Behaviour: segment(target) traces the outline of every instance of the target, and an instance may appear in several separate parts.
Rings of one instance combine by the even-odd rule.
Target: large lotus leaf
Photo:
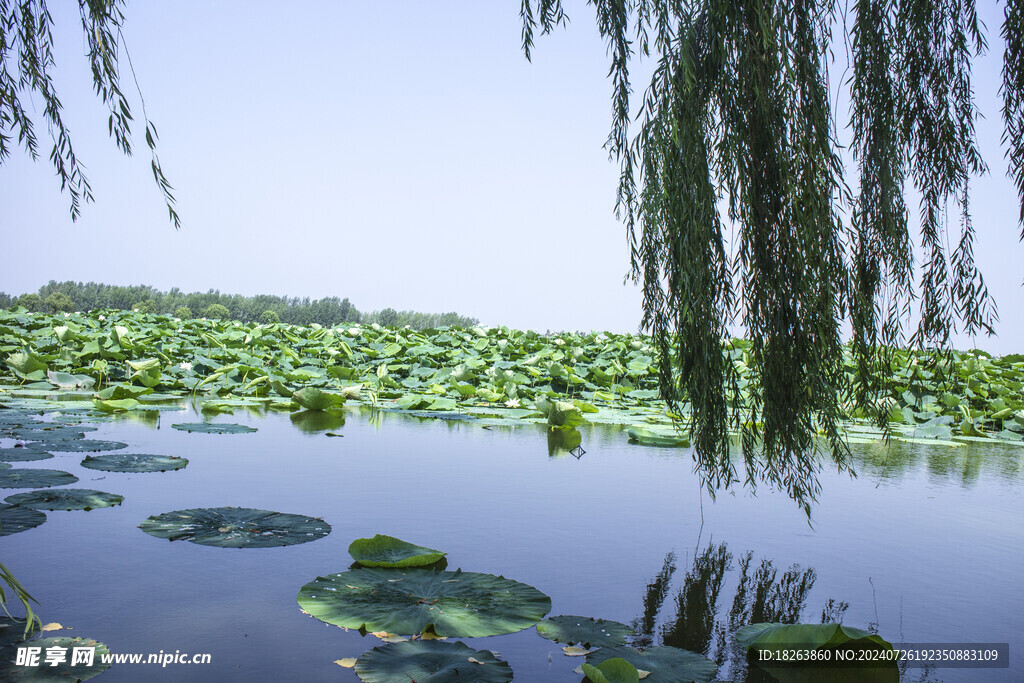
[[[61,441],[83,439],[85,430],[67,426],[61,427],[56,426],[46,429],[26,429],[20,428],[12,430],[10,433],[14,438],[29,441]]]
[[[108,387],[98,392],[94,395],[97,399],[105,401],[111,400],[132,399],[138,399],[140,396],[153,393],[153,389],[146,387],[141,387],[133,385],[120,384]]]
[[[91,469],[114,472],[129,472],[136,473],[165,471],[183,469],[189,462],[186,458],[172,456],[116,453],[107,455],[95,456],[88,456],[81,462],[82,466]]]
[[[626,431],[630,440],[646,446],[675,447],[687,448],[691,445],[689,439],[683,436],[660,433],[641,427],[632,427]]]
[[[9,462],[22,462],[42,460],[51,458],[54,456],[47,452],[28,447],[16,447],[14,448],[8,448],[0,449],[0,461]]]
[[[587,649],[592,648],[625,645],[626,636],[634,634],[634,630],[628,626],[619,622],[579,616],[564,615],[546,619],[537,625],[537,634],[555,642],[570,644],[578,644]]]
[[[121,442],[98,440],[90,440],[83,439],[79,440],[55,441],[54,442],[44,441],[39,444],[39,448],[44,448],[48,451],[61,452],[91,452],[119,450],[127,447],[128,444]]]
[[[596,666],[587,663],[581,664],[581,670],[586,676],[585,680],[591,683],[639,683],[639,670],[623,658],[613,658],[604,661]]]
[[[44,373],[47,368],[46,363],[39,357],[34,354],[28,353],[16,353],[9,356],[6,360],[6,364],[20,377],[26,377],[32,375],[31,379],[36,377],[33,373],[38,373],[40,378],[46,377]]]
[[[143,531],[154,536],[171,540],[185,540],[202,545],[231,548],[259,548],[292,545],[313,541],[328,535],[332,527],[320,518],[248,508],[231,507],[178,510],[149,517],[139,526]]]
[[[357,539],[351,543],[348,550],[353,559],[360,564],[367,567],[390,567],[394,568],[424,566],[433,564],[441,559],[446,553],[432,549],[411,544],[390,536],[377,534],[372,538],[365,538]]]
[[[57,637],[21,642],[6,647],[0,650],[0,679],[7,681],[30,681],[34,682],[53,681],[81,681],[95,677],[109,668],[111,664],[103,662],[104,657],[109,656],[109,650],[104,644],[92,639],[63,637]],[[29,666],[16,664],[17,648],[40,648],[29,652],[38,655],[35,665]],[[63,660],[52,667],[46,656],[49,648],[63,648],[66,655]],[[92,656],[92,665],[82,662],[75,663],[73,655],[75,648],[88,649]]]
[[[47,430],[58,429],[62,429],[68,426],[64,424],[56,421],[54,422],[33,422],[22,424],[17,427],[19,433],[25,433],[26,435],[31,431],[35,433],[46,433]],[[76,425],[73,431],[80,432],[96,431],[96,427],[84,425]],[[30,438],[28,435],[23,438]]]
[[[345,400],[344,396],[328,393],[312,387],[308,387],[292,393],[291,399],[307,410],[319,411],[326,410],[343,404]]]
[[[109,507],[121,504],[123,500],[123,496],[90,489],[72,489],[68,488],[34,491],[11,495],[6,498],[5,502],[31,508],[47,510],[83,510],[88,511],[96,508]]]
[[[699,654],[671,646],[657,646],[640,651],[624,646],[604,647],[586,656],[588,664],[596,666],[609,659],[618,658],[624,659],[638,669],[650,672],[643,680],[647,683],[710,683],[715,677],[718,667],[714,662]]]
[[[179,424],[172,424],[173,428],[181,431],[217,434],[248,433],[257,431],[256,428],[246,426],[238,424],[224,423],[181,423]]]
[[[892,645],[880,636],[858,628],[833,623],[821,624],[801,624],[757,623],[742,627],[735,634],[736,642],[748,649],[773,650],[773,659],[778,660],[782,650],[804,651],[828,648],[838,650],[878,650],[893,651]],[[761,662],[754,656],[755,663],[783,683],[800,683],[812,681],[831,682],[897,683],[900,677],[897,662],[891,661],[882,666],[876,661],[860,662],[870,666],[862,666],[853,661],[836,662],[834,656],[832,662],[826,666],[787,663],[780,666]]]
[[[6,536],[36,527],[46,521],[46,516],[42,512],[17,505],[5,505],[0,507],[0,536]]]
[[[92,387],[95,383],[95,379],[87,375],[75,375],[63,372],[47,371],[46,375],[49,382],[60,389],[75,389],[80,388],[87,389]]]
[[[71,484],[78,481],[78,477],[67,472],[47,469],[11,469],[0,471],[0,488],[41,488]]]
[[[430,682],[435,683],[469,681],[476,683],[502,683],[513,680],[513,672],[508,663],[495,658],[494,654],[487,650],[474,650],[463,643],[432,640],[414,640],[389,644],[375,648],[362,654],[355,663],[355,670],[360,679],[366,683],[391,683]]]
[[[138,400],[131,398],[102,400],[93,397],[92,401],[97,410],[110,413],[119,412],[123,412],[133,410],[139,407],[140,403]]]
[[[303,610],[316,618],[342,627],[405,634],[419,634],[431,627],[438,636],[477,637],[516,632],[534,625],[550,610],[550,598],[533,587],[495,575],[457,571],[405,570],[373,568],[360,568],[317,579],[303,586],[298,595],[298,601]]]

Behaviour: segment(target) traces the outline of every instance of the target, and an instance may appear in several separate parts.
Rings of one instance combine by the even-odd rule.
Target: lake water
[[[255,416],[242,411],[216,419],[259,427],[255,434],[217,435],[180,432],[169,425],[199,419],[194,414],[163,411],[155,422],[101,422],[89,438],[127,441],[125,452],[185,456],[191,463],[181,471],[147,474],[112,473],[81,468],[79,453],[14,466],[63,469],[81,478],[75,486],[125,495],[123,506],[85,512],[47,512],[48,521],[36,529],[0,538],[0,559],[37,599],[42,620],[74,627],[67,635],[98,639],[116,653],[211,653],[210,665],[115,665],[97,681],[259,680],[358,681],[355,673],[332,662],[380,645],[376,638],[333,627],[303,614],[295,601],[299,587],[317,577],[349,569],[349,542],[383,533],[447,552],[448,569],[498,574],[534,586],[552,597],[552,614],[582,615],[633,623],[653,642],[688,647],[723,661],[720,678],[742,680],[745,672],[729,635],[741,623],[788,618],[818,624],[824,609],[850,626],[873,627],[892,643],[1010,642],[1010,669],[910,669],[903,681],[1018,681],[1024,679],[1024,593],[1019,582],[1024,561],[1024,527],[1021,523],[1024,449],[1007,446],[949,448],[907,445],[886,453],[882,447],[856,447],[858,479],[825,471],[812,525],[789,498],[767,489],[720,494],[715,502],[700,493],[689,450],[632,446],[620,428],[582,427],[584,455],[550,454],[544,427],[532,425],[506,429],[388,414],[349,414],[344,425],[295,424],[290,415]],[[321,517],[333,526],[332,534],[315,542],[280,548],[234,550],[161,540],[136,528],[148,516],[183,508],[242,506]],[[580,681],[572,670],[582,662],[530,629],[512,635],[463,639],[470,647],[498,651],[522,681]],[[315,427],[334,429],[342,438],[327,437]]]

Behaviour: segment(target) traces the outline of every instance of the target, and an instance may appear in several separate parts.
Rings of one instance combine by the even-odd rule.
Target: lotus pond
[[[1009,643],[1010,668],[871,670],[876,680],[1020,680],[1024,612],[1017,571],[1024,557],[1020,516],[1024,359],[958,353],[932,364],[904,355],[876,402],[893,423],[892,442],[852,414],[846,428],[857,479],[824,467],[812,524],[785,494],[768,490],[722,492],[714,503],[701,492],[685,434],[675,433],[657,395],[648,340],[607,334],[543,336],[500,328],[446,329],[422,332],[375,327],[333,329],[195,321],[113,312],[53,317],[0,311],[0,353],[6,354],[0,396],[0,559],[34,597],[47,631],[42,645],[101,642],[111,653],[210,653],[211,664],[113,665],[103,680],[424,680],[425,672],[444,671],[455,680],[634,681],[641,670],[648,681],[775,680],[747,662],[746,645],[794,639],[794,628],[759,624],[807,624],[801,642],[912,643]],[[741,368],[749,361],[742,340],[722,349]],[[16,640],[16,628],[2,622],[0,644]]]
[[[337,628],[302,612],[300,589],[326,596],[329,586],[303,587],[341,574],[336,586],[357,586],[358,573],[435,571],[429,569],[353,569],[352,541],[387,534],[445,554],[446,572],[505,577],[551,598],[539,613],[616,621],[631,628],[633,645],[674,645],[718,661],[721,680],[745,680],[745,657],[732,635],[748,622],[836,622],[877,631],[891,642],[1010,642],[1011,669],[908,669],[902,680],[1019,680],[1024,613],[1019,581],[1024,536],[1019,521],[1023,477],[1018,447],[972,443],[956,448],[916,444],[854,446],[859,477],[827,475],[812,527],[787,497],[766,490],[702,500],[687,449],[633,446],[622,426],[581,426],[583,455],[550,443],[546,426],[494,427],[355,408],[318,419],[242,410],[215,418],[213,424],[245,424],[255,433],[199,433],[171,427],[203,419],[190,405],[182,411],[153,411],[94,422],[88,440],[128,444],[103,454],[57,451],[48,459],[14,462],[8,471],[65,470],[80,481],[35,492],[84,488],[124,497],[120,504],[84,511],[47,511],[45,524],[0,538],[4,562],[38,600],[42,619],[74,630],[42,634],[97,639],[115,653],[211,653],[213,662],[203,665],[114,665],[102,680],[359,680],[356,673],[335,663],[384,645],[377,636]],[[310,542],[247,548],[210,546],[159,523],[161,514],[241,507],[299,515]],[[564,654],[563,645],[538,635],[537,614],[528,614],[504,636],[448,638],[507,662],[518,681],[579,681],[583,657]],[[107,464],[130,471],[94,470],[96,459],[130,451],[180,459],[159,461],[166,471],[136,472],[138,459],[121,458]],[[75,422],[80,413],[56,410],[39,418]],[[230,522],[220,517],[209,527],[226,531]],[[550,632],[559,620],[548,619],[538,629]],[[757,672],[746,680],[772,680]],[[614,633],[613,624],[593,630]]]

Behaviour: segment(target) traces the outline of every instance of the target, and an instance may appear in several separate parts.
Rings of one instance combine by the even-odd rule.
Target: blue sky
[[[183,229],[174,231],[152,180],[140,135],[135,159],[121,156],[107,135],[105,111],[93,95],[78,18],[64,3],[54,6],[57,83],[77,153],[87,167],[96,198],[75,224],[49,164],[16,153],[0,167],[0,207],[7,260],[0,274],[0,291],[31,292],[53,278],[233,293],[348,297],[361,311],[387,307],[473,315],[483,322],[523,328],[636,331],[642,301],[637,287],[622,284],[629,267],[626,234],[613,212],[618,169],[603,149],[611,117],[608,60],[589,7],[572,1],[570,27],[538,40],[531,65],[521,52],[518,2],[273,3],[223,2],[129,3],[125,34],[149,115],[160,131],[159,155],[177,196]],[[980,10],[989,28],[991,54],[977,63],[975,75],[979,105],[988,119],[979,123],[979,141],[992,173],[973,184],[974,222],[980,237],[975,254],[1000,307],[999,338],[975,343],[996,353],[1024,352],[1023,328],[1014,315],[1022,277],[1016,191],[1005,175],[997,94],[1002,53],[997,33],[1002,10],[989,3]],[[636,68],[637,92],[646,85],[647,67]]]

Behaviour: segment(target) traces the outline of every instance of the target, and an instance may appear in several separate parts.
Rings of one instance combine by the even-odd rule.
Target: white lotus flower
[[[186,371],[190,371],[193,367],[191,363],[189,362],[183,362],[179,364],[179,368],[180,368]]]
[[[518,398],[513,398],[505,402],[504,406],[511,408],[520,408],[520,402]]]

